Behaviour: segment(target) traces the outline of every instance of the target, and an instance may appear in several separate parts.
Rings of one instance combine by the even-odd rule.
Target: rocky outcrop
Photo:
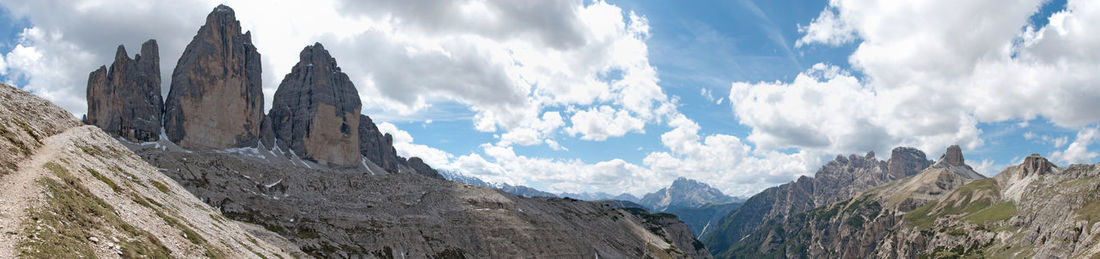
[[[964,159],[962,155],[961,148],[957,145],[952,145],[947,148],[947,150],[941,159],[945,160],[949,165],[958,166],[962,166],[964,163]]]
[[[417,174],[422,175],[427,177],[441,180],[445,180],[442,175],[440,175],[437,171],[426,164],[420,158],[416,157],[408,158],[408,166]]]
[[[971,180],[987,178],[986,177],[978,173],[970,166],[966,164],[961,150],[957,145],[953,145],[948,147],[944,155],[936,162],[931,166],[937,168],[945,168],[958,175]]]
[[[1045,158],[1037,154],[1031,154],[1026,158],[1022,164],[1022,174],[1019,174],[1019,177],[1022,178],[1031,175],[1042,174],[1050,171],[1052,167],[1056,167]]]
[[[184,148],[200,150],[250,146],[254,146],[259,138],[264,106],[262,92],[260,55],[252,44],[250,31],[241,35],[241,27],[232,9],[224,5],[219,5],[207,17],[205,23],[185,49],[173,73],[170,91],[165,104],[164,129],[169,139]]]
[[[155,141],[159,139],[162,121],[163,103],[161,88],[158,47],[155,40],[149,40],[142,45],[140,53],[131,60],[122,44],[117,48],[114,61],[109,68],[102,66],[90,73],[87,88],[87,96],[88,112],[85,118],[85,123],[97,126],[109,134],[122,137],[128,140],[139,142]]]
[[[273,135],[267,138],[275,140],[271,145],[277,145],[283,150],[293,151],[299,157],[332,167],[344,167],[356,165],[360,160],[360,109],[362,105],[355,87],[347,75],[341,71],[335,60],[319,42],[304,48],[299,55],[300,60],[284,78],[274,96],[272,108],[266,118]]]
[[[393,143],[393,138],[389,133],[382,134],[377,127],[369,117],[365,115],[360,115],[359,134],[359,153],[373,163],[383,168],[388,172],[393,173],[397,173],[401,165],[405,163],[396,153]]]
[[[918,149],[909,147],[899,147],[892,150],[891,155],[887,163],[887,173],[894,179],[899,179],[916,174],[928,167],[932,164],[932,161],[928,160],[924,152]]]

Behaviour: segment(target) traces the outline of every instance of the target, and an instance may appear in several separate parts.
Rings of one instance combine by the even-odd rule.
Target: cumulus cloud
[[[978,123],[1044,118],[1061,127],[1078,128],[1100,121],[1100,108],[1095,100],[1100,97],[1100,72],[1100,51],[1093,47],[1100,42],[1100,2],[1069,0],[1066,10],[1051,15],[1049,25],[1031,26],[1028,18],[1038,10],[1041,0],[987,1],[920,1],[833,0],[811,24],[799,27],[804,34],[795,45],[804,46],[813,44],[834,45],[858,41],[858,46],[848,60],[861,77],[827,65],[816,65],[790,82],[732,83],[730,101],[741,123],[753,128],[748,139],[763,150],[789,148],[844,153],[867,149],[883,151],[894,145],[914,146],[933,153],[950,144],[959,144],[968,150],[984,145]],[[1077,158],[1086,153],[1068,152]]]
[[[765,152],[761,155],[753,155],[752,148],[733,135],[716,134],[703,137],[699,136],[700,125],[681,115],[673,119],[669,124],[673,129],[661,135],[662,144],[671,152],[652,152],[644,160],[644,164],[659,175],[670,175],[683,176],[708,182],[725,183],[716,187],[733,195],[751,195],[762,187],[784,182],[791,180],[793,176],[806,175],[813,171],[811,167],[821,163],[821,154],[813,154],[805,150],[794,154],[785,154],[777,152]]]
[[[835,46],[854,41],[856,37],[854,29],[849,26],[845,21],[837,18],[836,10],[832,8],[825,8],[817,18],[813,19],[811,23],[807,25],[798,27],[800,33],[805,35],[796,41],[795,46],[800,47],[809,43],[821,43]],[[833,1],[832,5],[837,4]]]
[[[1055,151],[1051,154],[1051,160],[1062,163],[1074,164],[1079,163],[1088,163],[1100,155],[1097,151],[1089,151],[1089,147],[1097,142],[1100,138],[1100,131],[1096,128],[1085,128],[1078,132],[1075,139],[1065,150]]]
[[[622,136],[630,132],[644,132],[644,120],[633,117],[629,112],[622,110],[617,111],[609,106],[604,105],[577,112],[570,118],[572,126],[566,129],[567,132],[573,135],[581,134],[581,139],[601,141],[610,137]]]
[[[111,1],[107,2],[33,1],[14,0],[0,4],[11,12],[13,19],[26,18],[33,25],[19,34],[13,49],[4,55],[7,62],[7,75],[12,82],[25,82],[21,87],[37,94],[55,103],[78,116],[86,112],[86,99],[84,95],[88,73],[102,65],[108,65],[113,59],[116,47],[121,44],[128,46],[132,53],[146,40],[156,38],[160,44],[161,68],[172,68],[186,44],[197,30],[206,12],[215,5],[215,1],[208,1],[204,4],[182,1]],[[172,69],[162,69],[162,78],[170,78]],[[163,80],[166,87],[170,80]]]

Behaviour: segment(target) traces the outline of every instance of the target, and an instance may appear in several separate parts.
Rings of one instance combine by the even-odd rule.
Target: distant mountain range
[[[739,207],[744,200],[726,195],[717,189],[701,182],[681,177],[673,181],[669,186],[645,195],[641,200],[629,194],[612,195],[604,192],[590,193],[569,193],[555,194],[535,189],[530,187],[488,183],[476,177],[465,175],[457,172],[444,170],[439,173],[447,179],[472,185],[490,187],[514,194],[529,197],[566,197],[583,200],[595,201],[615,207],[622,208],[639,208],[654,212],[663,212],[678,216],[690,229],[694,236],[698,237],[725,215]]]

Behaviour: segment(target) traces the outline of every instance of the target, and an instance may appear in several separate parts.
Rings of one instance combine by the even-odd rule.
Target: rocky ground
[[[524,198],[489,188],[474,186],[407,173],[372,175],[359,170],[333,170],[286,157],[269,149],[239,149],[223,151],[187,151],[166,144],[132,144],[138,154],[211,205],[219,208],[230,218],[253,223],[285,236],[306,252],[321,257],[445,257],[452,256],[482,258],[569,258],[710,257],[702,246],[693,239],[687,226],[675,219],[642,216],[601,204],[561,198]]]
[[[0,84],[1,107],[0,116],[5,133],[0,146],[20,150],[21,156],[4,156],[2,162],[17,164],[16,168],[0,177],[0,213],[0,227],[3,233],[0,243],[0,257],[64,258],[87,257],[211,257],[256,258],[291,257],[290,253],[259,239],[199,200],[128,150],[117,141],[94,126],[80,126],[76,119],[59,108],[28,93]],[[27,111],[18,107],[35,107]]]

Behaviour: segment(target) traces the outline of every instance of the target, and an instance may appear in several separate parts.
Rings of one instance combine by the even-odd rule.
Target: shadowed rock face
[[[944,155],[944,159],[946,160],[949,165],[956,166],[962,166],[964,163],[964,159],[962,155],[961,148],[957,145],[953,145],[949,147]]]
[[[388,172],[395,173],[399,171],[399,165],[404,164],[403,159],[397,156],[395,148],[392,145],[392,136],[388,134],[382,134],[372,120],[372,119],[365,115],[360,115],[359,134],[360,145],[359,146],[361,155],[362,155],[373,163],[383,168]]]
[[[241,28],[232,9],[220,4],[207,17],[206,22],[185,49],[173,73],[170,91],[165,106],[165,132],[169,139],[185,148],[194,149],[216,149],[256,145],[258,139],[263,113],[260,55],[252,44],[250,33],[241,34]]]
[[[445,178],[437,172],[437,171],[426,164],[418,157],[413,157],[408,159],[408,165],[413,169],[415,173],[428,177],[443,180],[445,180]]]
[[[341,71],[335,60],[319,42],[305,48],[300,54],[300,60],[285,77],[274,96],[273,106],[267,118],[271,128],[272,139],[278,140],[277,145],[284,150],[291,150],[300,157],[333,167],[356,165],[360,159],[360,114],[361,102],[354,86],[347,75]]]
[[[109,70],[103,66],[90,74],[87,89],[88,112],[85,123],[97,126],[109,134],[122,137],[134,142],[158,141],[161,127],[163,104],[160,88],[160,76],[158,47],[155,40],[149,40],[143,44],[139,55],[131,60],[122,44],[118,47],[115,59]]]

